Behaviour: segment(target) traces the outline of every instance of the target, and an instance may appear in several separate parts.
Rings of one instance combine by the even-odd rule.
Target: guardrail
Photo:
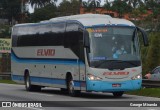
[[[11,79],[11,73],[9,72],[3,72],[5,73],[0,73],[0,79]]]
[[[142,82],[142,86],[148,88],[159,88],[160,86],[160,80],[155,80],[143,79]]]

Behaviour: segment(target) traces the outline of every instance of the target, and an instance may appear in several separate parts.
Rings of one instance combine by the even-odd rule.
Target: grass
[[[13,84],[17,84],[11,80],[0,80],[0,83]]]
[[[142,89],[135,91],[127,92],[126,94],[136,95],[143,96],[156,97],[160,98],[160,88],[142,88]]]

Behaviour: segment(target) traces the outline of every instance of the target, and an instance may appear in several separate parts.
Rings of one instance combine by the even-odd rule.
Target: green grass
[[[0,83],[4,83],[11,84],[17,84],[11,80],[0,80]]]
[[[160,98],[160,88],[142,88],[142,89],[135,91],[125,93],[127,94],[136,95],[143,96],[156,97]]]

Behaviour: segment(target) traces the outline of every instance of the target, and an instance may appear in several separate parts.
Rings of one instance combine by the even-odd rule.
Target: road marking
[[[25,107],[27,108],[37,110],[44,110],[46,109],[35,108],[29,107]]]
[[[30,93],[28,94],[36,95],[47,96],[50,97],[55,95],[51,95],[39,93]]]

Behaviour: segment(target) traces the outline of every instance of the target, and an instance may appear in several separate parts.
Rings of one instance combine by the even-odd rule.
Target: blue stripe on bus
[[[24,81],[24,77],[19,75],[15,75],[11,74],[12,81],[13,80]]]
[[[48,78],[40,77],[30,76],[31,83],[32,82],[40,83],[53,84],[66,85],[66,80],[64,79],[52,78]],[[20,75],[14,75],[12,74],[11,76],[13,81],[24,81],[24,77]],[[84,82],[82,81],[74,81],[74,86],[76,87],[80,87],[81,86],[81,82]]]
[[[43,83],[52,84],[56,84],[65,85],[66,83],[64,79],[48,78],[45,78],[32,76],[30,78],[31,82]]]
[[[71,59],[57,58],[23,58],[17,57],[13,51],[12,50],[11,56],[11,60],[19,63],[23,63],[36,64],[59,64],[72,65],[76,65],[81,64],[79,65],[83,65],[85,64],[81,61],[77,59]]]

